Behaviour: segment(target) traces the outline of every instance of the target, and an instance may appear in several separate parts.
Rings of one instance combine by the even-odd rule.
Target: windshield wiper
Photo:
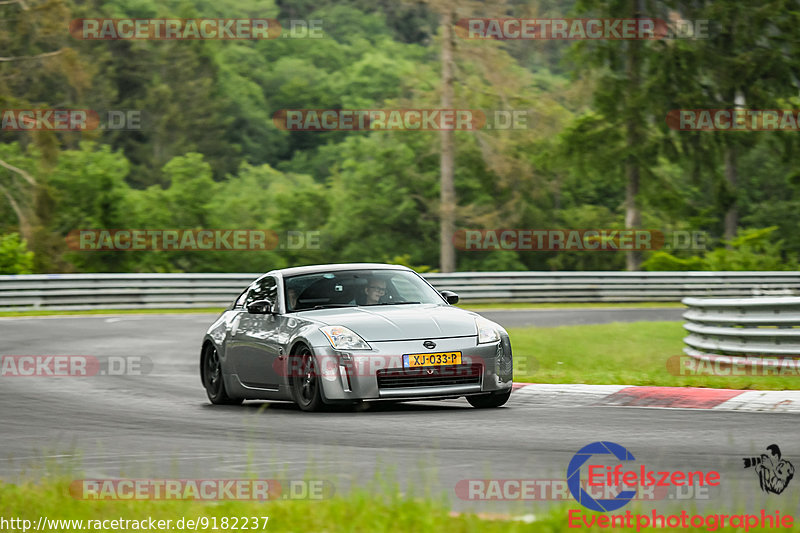
[[[351,304],[324,304],[320,305],[316,305],[313,309],[313,310],[322,309],[334,308],[351,307],[355,307],[355,305]]]
[[[385,302],[377,304],[375,305],[395,305],[414,304],[419,304],[422,302],[412,301],[403,301],[401,302]]]

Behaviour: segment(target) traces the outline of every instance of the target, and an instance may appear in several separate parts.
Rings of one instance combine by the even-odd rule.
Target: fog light
[[[340,365],[339,368],[341,382],[344,392],[351,392],[352,388],[349,373],[347,367]]]

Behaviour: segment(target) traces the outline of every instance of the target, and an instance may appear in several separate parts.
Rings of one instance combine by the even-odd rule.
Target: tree
[[[441,133],[440,180],[440,270],[445,273],[454,271],[456,266],[455,250],[453,240],[455,229],[456,201],[454,178],[454,160],[455,156],[454,135],[453,130],[443,129]],[[441,60],[442,79],[441,104],[441,109],[453,109],[454,59],[453,55],[455,44],[454,26],[456,22],[456,17],[454,8],[448,6],[441,14],[442,41]]]
[[[124,271],[132,265],[130,254],[114,251],[68,251],[65,237],[72,231],[86,229],[122,229],[130,226],[133,222],[125,205],[125,200],[130,190],[125,180],[130,171],[130,163],[120,151],[112,151],[111,146],[85,141],[80,143],[78,149],[62,151],[56,163],[48,173],[42,188],[41,202],[46,202],[48,207],[41,210],[40,217],[43,227],[37,246],[37,271],[68,270],[73,267],[83,271],[101,272],[106,271]]]
[[[639,229],[642,223],[640,190],[642,178],[651,178],[659,141],[658,128],[647,127],[659,121],[663,122],[664,110],[654,106],[652,93],[661,90],[658,84],[652,83],[652,79],[661,79],[657,72],[653,70],[653,58],[657,51],[658,43],[639,39],[620,40],[579,41],[572,47],[577,69],[594,68],[597,76],[594,97],[595,109],[601,120],[595,124],[602,129],[609,130],[620,129],[624,132],[618,160],[621,164],[612,164],[607,170],[611,172],[621,172],[625,177],[625,227],[629,229]],[[575,9],[578,14],[602,18],[630,19],[645,16],[658,18],[661,13],[653,9],[654,3],[641,0],[577,0]],[[626,251],[626,266],[628,270],[639,270],[642,257],[639,251]],[[594,150],[606,150],[607,146],[602,143],[591,148]]]
[[[55,0],[40,4],[22,0],[8,0],[0,3],[0,22],[5,28],[0,34],[0,48],[3,52],[0,62],[0,109],[27,109],[43,107],[42,102],[62,102],[88,86],[88,69],[73,49],[67,46],[68,33],[64,21],[69,19],[69,8],[63,0]],[[40,193],[41,179],[32,169],[0,157],[0,192],[17,217],[19,230],[26,242],[35,248],[37,230],[41,227],[36,209],[37,198]],[[17,141],[22,149],[10,148],[20,155],[30,143],[37,147],[43,172],[56,157],[58,140],[53,132],[34,131],[30,133],[8,132],[0,130],[0,141]]]
[[[331,257],[339,261],[384,261],[396,256],[400,251],[410,254],[410,261],[415,264],[436,264],[438,248],[435,237],[438,224],[438,213],[436,195],[437,153],[429,148],[429,135],[416,132],[377,132],[364,136],[351,136],[336,148],[342,156],[328,181],[327,199],[331,215],[323,230],[329,238]]]
[[[796,0],[766,0],[755,5],[743,0],[715,1],[711,0],[695,1],[674,0],[668,3],[685,19],[711,21],[708,37],[690,40],[691,46],[680,42],[664,48],[661,64],[666,72],[673,73],[668,87],[675,108],[735,108],[775,109],[780,107],[783,99],[797,94],[799,86],[796,73],[800,65],[800,3]],[[680,142],[705,171],[715,177],[718,203],[724,214],[722,229],[723,236],[730,243],[736,235],[740,219],[741,199],[739,170],[742,154],[754,148],[758,134],[740,132],[735,134],[723,133],[710,134],[700,133],[680,133]]]

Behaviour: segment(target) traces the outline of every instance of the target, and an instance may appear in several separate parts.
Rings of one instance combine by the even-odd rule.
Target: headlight
[[[340,326],[328,326],[319,328],[328,339],[332,347],[337,350],[371,350],[370,345],[358,335],[346,327]]]
[[[478,332],[478,344],[498,342],[500,339],[500,334],[497,325],[490,321],[482,317],[478,317],[475,319]]]

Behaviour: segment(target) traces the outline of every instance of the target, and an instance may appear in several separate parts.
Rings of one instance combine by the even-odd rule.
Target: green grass
[[[360,531],[377,533],[395,531],[453,531],[457,532],[500,531],[524,531],[521,523],[485,522],[474,516],[451,517],[441,501],[407,500],[396,495],[391,497],[378,497],[366,491],[355,492],[347,498],[338,495],[326,500],[280,500],[268,502],[200,502],[187,500],[171,501],[85,501],[72,498],[69,494],[69,481],[46,481],[38,484],[28,483],[20,486],[0,485],[0,516],[27,518],[35,524],[40,516],[52,519],[72,519],[93,520],[116,519],[139,520],[150,517],[156,520],[172,520],[173,525],[181,518],[196,520],[202,517],[216,517],[218,522],[224,517],[259,517],[258,530],[262,530],[263,517],[268,517],[266,531],[292,531],[300,533],[322,531]],[[173,527],[170,531],[181,531]]]
[[[88,501],[74,498],[70,493],[70,480],[66,478],[44,478],[36,483],[28,481],[18,485],[0,483],[0,517],[17,517],[31,520],[35,526],[40,516],[52,519],[93,520],[119,519],[138,520],[149,518],[156,520],[172,520],[173,528],[178,519],[216,518],[218,525],[223,517],[259,517],[258,531],[263,524],[263,517],[268,517],[266,530],[303,533],[321,531],[348,531],[386,533],[399,531],[418,532],[479,532],[566,531],[566,511],[555,509],[538,514],[536,523],[526,523],[506,515],[478,515],[470,513],[452,513],[449,499],[444,495],[434,496],[422,489],[416,497],[403,495],[395,484],[355,489],[346,495],[340,494],[321,500],[277,500],[265,502],[173,500],[169,501],[129,500]],[[57,531],[73,531],[68,528]]]
[[[266,531],[307,533],[320,531],[335,532],[341,531],[378,533],[401,532],[472,532],[479,533],[535,531],[552,533],[574,531],[568,527],[568,510],[577,509],[587,518],[603,516],[588,511],[576,503],[534,507],[536,502],[521,503],[521,510],[527,515],[534,515],[531,523],[511,519],[510,515],[461,513],[453,513],[447,497],[419,494],[415,497],[404,496],[396,488],[357,489],[347,495],[339,495],[323,500],[279,500],[267,502],[201,502],[188,500],[156,501],[140,500],[88,501],[76,499],[69,494],[69,478],[45,478],[36,483],[28,481],[18,485],[0,483],[0,517],[31,520],[33,529],[41,516],[49,519],[94,520],[172,520],[172,531],[194,530],[175,528],[175,522],[182,519],[216,518],[218,525],[225,516],[230,527],[234,517],[259,517],[257,531],[262,531],[263,517],[268,517]],[[659,514],[680,513],[681,507],[674,503],[656,506]],[[622,514],[626,511],[648,513],[651,508],[634,503],[615,513]],[[608,529],[580,527],[580,531],[608,531]],[[198,531],[224,531],[232,529],[205,529],[199,526]],[[70,527],[49,531],[76,531]],[[715,530],[722,532],[735,531],[727,527]],[[672,528],[658,528],[659,531],[680,531]],[[732,510],[724,510],[725,514],[733,514]]]
[[[543,383],[619,384],[681,387],[685,386],[739,389],[783,390],[800,388],[800,378],[788,376],[675,376],[668,371],[667,364],[670,357],[683,355],[683,338],[687,333],[680,322],[637,322],[543,328],[521,328],[509,330],[514,353],[515,381]]]
[[[456,306],[469,310],[480,311],[495,309],[558,309],[565,308],[569,309],[574,308],[684,308],[685,306],[679,302],[631,302],[627,303],[613,302],[588,302],[584,303],[578,302],[544,303],[510,302],[488,302],[486,303],[460,303]]]

